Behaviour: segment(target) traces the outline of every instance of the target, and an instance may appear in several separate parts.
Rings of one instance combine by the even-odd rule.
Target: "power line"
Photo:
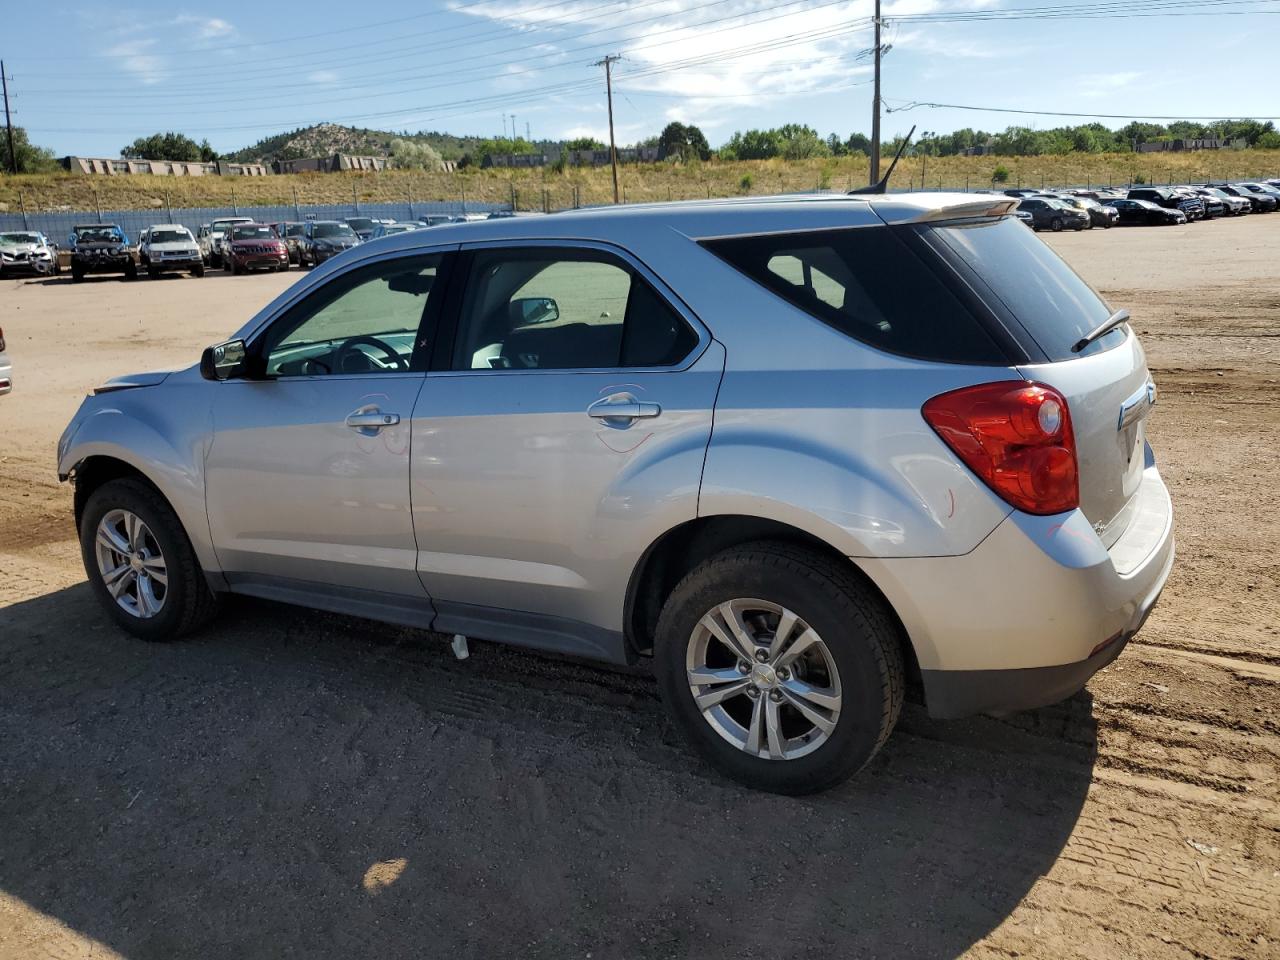
[[[499,93],[436,104],[410,106],[394,110],[343,117],[332,117],[300,121],[278,122],[281,126],[302,127],[321,122],[349,122],[407,116],[416,113],[460,107],[476,108],[471,112],[479,112],[486,107],[519,105],[525,103],[535,103],[547,95],[573,93],[582,89],[583,81],[572,81],[526,89],[517,95]],[[713,64],[747,55],[809,42],[817,37],[823,39],[862,28],[862,20],[847,24],[807,31],[703,56],[642,69],[626,75],[633,79],[639,79],[693,66]],[[116,133],[115,128],[63,128],[41,127],[33,128],[42,133]],[[203,131],[232,131],[260,129],[263,123],[202,127]],[[427,122],[445,118],[441,116],[421,118],[415,122]]]
[[[529,68],[532,61],[550,58],[564,58],[579,53],[599,49],[591,44],[532,57],[522,57],[516,60],[494,62],[483,55],[464,58],[451,62],[455,64],[480,58],[486,58],[486,62],[471,68],[453,69],[420,75],[414,80],[441,78],[444,82],[433,83],[428,89],[433,92],[445,87],[474,84],[466,75],[479,71],[489,74],[506,66],[523,67],[522,73],[533,74],[544,68]],[[748,55],[795,43],[826,40],[856,30],[864,21],[857,20],[785,35],[781,38],[753,43],[712,54],[703,55],[703,59]],[[794,16],[795,12],[790,12],[729,25],[708,31],[702,36],[707,37],[727,33]],[[334,104],[353,101],[364,102],[368,97],[357,95],[349,97],[327,98],[321,101],[295,101],[294,106],[330,106]],[[242,116],[249,110],[275,110],[276,106],[270,104],[246,107],[242,104],[233,108],[202,110],[203,114],[230,113]],[[650,42],[633,46],[628,51],[632,53],[666,46],[668,41],[655,39]],[[648,33],[650,39],[689,29],[688,24]],[[723,24],[742,17],[738,14],[706,21],[695,25],[703,27],[715,24]],[[775,11],[807,3],[809,0],[791,0],[765,9]],[[137,113],[136,98],[131,97],[129,103],[121,105],[121,110],[134,117]],[[847,0],[828,0],[816,6],[809,6],[808,11],[843,4]],[[415,109],[411,107],[385,112],[381,116],[399,115]],[[60,112],[81,115],[81,110],[60,111],[55,108],[45,112],[55,114]],[[386,92],[385,85],[378,85],[381,91]],[[252,125],[242,125],[239,129],[245,129]],[[590,33],[599,33],[605,30],[594,30]],[[680,61],[692,64],[695,60]],[[215,103],[235,101],[210,101]],[[173,109],[183,109],[176,104]]]
[[[588,44],[529,56],[527,43],[501,49],[438,62],[435,66],[451,68],[404,76],[401,83],[411,83],[443,77],[454,78],[465,72],[491,75],[508,66],[526,67],[531,63],[556,58],[563,59],[580,54],[594,56],[599,54],[600,44]],[[707,32],[712,35],[845,4],[849,0],[827,0],[814,4],[809,0],[786,0],[745,13],[741,12],[647,32],[646,39],[694,28],[713,26],[751,17],[756,13],[790,10],[775,16],[748,19],[743,23]],[[246,109],[238,99],[204,100],[208,85],[199,84],[182,87],[167,84],[162,91],[150,92],[133,87],[129,90],[80,92],[66,89],[52,92],[75,92],[77,103],[91,95],[118,101],[120,97],[127,94],[132,104],[138,100],[178,99],[187,100],[191,94],[201,95],[203,102],[238,104],[232,112],[241,113]],[[568,37],[571,42],[602,34],[614,35],[618,32],[669,18],[666,12],[635,20],[613,23]],[[387,79],[398,75],[389,70],[368,83],[344,86],[343,91],[367,89],[380,94],[388,91]],[[737,0],[711,0],[699,6],[700,12]],[[632,46],[629,51],[642,50],[666,45],[665,41]],[[635,8],[667,4],[670,0],[649,0]],[[264,79],[245,73],[236,74],[236,80]],[[482,61],[475,66],[458,70],[457,65],[472,61]],[[514,59],[502,61],[494,59],[505,54],[515,54]],[[37,97],[46,95],[48,91],[43,89],[31,91]],[[467,45],[455,42],[447,45],[452,48]],[[296,77],[296,70],[288,70],[285,74]],[[337,102],[365,97],[338,98]],[[323,104],[335,102],[335,98],[327,98]]]
[[[886,112],[904,112],[920,108],[952,109],[982,112],[1077,118],[1121,119],[1130,120],[1187,120],[1194,119],[1210,121],[1229,121],[1246,119],[1255,120],[1280,120],[1280,116],[1210,116],[1199,114],[1179,114],[1169,115],[1151,114],[1131,115],[1019,109],[998,107],[987,107],[925,101],[912,100],[904,102],[905,106],[886,108]]]

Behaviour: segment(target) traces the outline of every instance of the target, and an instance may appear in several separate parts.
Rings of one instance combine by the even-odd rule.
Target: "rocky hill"
[[[293,159],[331,155],[337,153],[386,156],[390,154],[392,141],[399,139],[428,145],[445,160],[458,160],[482,142],[482,138],[451,135],[443,132],[425,131],[414,133],[357,128],[331,123],[323,123],[264,138],[256,143],[227,155],[229,159],[242,162],[254,161],[267,162],[279,159]]]

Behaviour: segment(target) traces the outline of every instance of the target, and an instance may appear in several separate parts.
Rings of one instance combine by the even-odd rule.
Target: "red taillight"
[[[3,352],[5,349],[5,344],[3,332],[3,328],[0,328],[0,352]]]
[[[1022,381],[1004,381],[963,388],[931,398],[922,408],[923,417],[964,463],[1001,497],[1020,511],[1049,516],[1074,509],[1079,505],[1078,472],[1072,426],[1065,398],[1050,386]]]

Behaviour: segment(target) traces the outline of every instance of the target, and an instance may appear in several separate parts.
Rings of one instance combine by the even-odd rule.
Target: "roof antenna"
[[[891,176],[903,152],[910,141],[916,127],[913,125],[901,144],[887,172],[879,182],[871,184],[866,187],[849,191],[849,195],[887,194],[887,187]]]

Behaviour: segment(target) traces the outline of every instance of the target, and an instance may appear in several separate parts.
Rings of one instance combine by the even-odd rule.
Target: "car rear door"
[[[622,616],[628,580],[639,557],[662,533],[696,516],[698,490],[724,358],[723,349],[655,276],[627,253],[598,243],[532,242],[465,246],[459,267],[452,342],[443,336],[413,417],[411,487],[419,573],[439,612],[435,628],[615,660],[622,658]]]

